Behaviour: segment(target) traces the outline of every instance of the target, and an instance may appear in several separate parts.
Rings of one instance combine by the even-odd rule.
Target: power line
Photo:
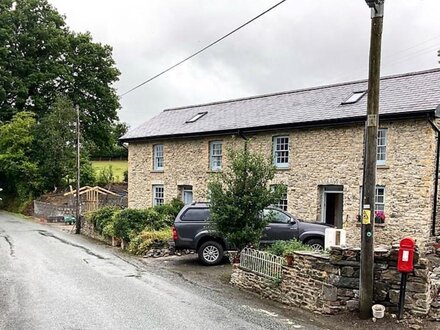
[[[390,55],[386,56],[382,60],[384,66],[392,66],[398,63],[406,61],[419,56],[430,52],[438,48],[438,46],[434,45],[422,48],[409,53],[410,54],[404,54],[404,53],[430,42],[440,38],[440,34],[434,37],[413,45],[410,47],[406,48],[396,51]],[[353,73],[359,74],[363,72],[369,68],[362,68],[364,69],[359,69],[352,72],[352,73],[343,75],[332,79],[326,83],[330,84],[333,83],[337,83],[353,77]],[[398,56],[403,55],[404,56]]]
[[[139,84],[127,91],[120,95],[119,97],[122,97],[128,94],[142,86],[155,79],[185,62],[201,53],[209,48],[213,46],[234,33],[241,29],[247,25],[261,17],[275,8],[287,0],[283,0],[251,19],[225,35],[196,52],[175,64],[171,66],[150,78]]]

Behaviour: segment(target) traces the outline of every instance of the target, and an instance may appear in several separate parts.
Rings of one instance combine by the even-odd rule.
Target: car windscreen
[[[181,217],[182,222],[183,221],[206,221],[209,217],[209,209],[207,208],[188,208],[183,214]]]

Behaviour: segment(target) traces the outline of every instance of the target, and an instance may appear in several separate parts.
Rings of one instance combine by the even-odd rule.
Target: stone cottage
[[[273,184],[286,184],[288,193],[279,203],[279,207],[302,219],[325,222],[347,230],[349,243],[356,244],[360,236],[359,220],[363,164],[363,140],[367,103],[367,81],[351,82],[165,110],[155,117],[123,136],[120,140],[129,144],[129,183],[128,205],[133,208],[143,208],[169,201],[177,197],[188,203],[207,199],[207,183],[211,175],[222,170],[227,162],[227,148],[240,146],[249,139],[251,149],[272,158],[277,171]],[[440,69],[423,71],[386,77],[381,79],[380,126],[378,135],[376,209],[385,212],[385,222],[375,226],[376,243],[388,243],[406,236],[415,237],[420,245],[440,231],[440,220],[438,216],[438,195],[440,104]]]

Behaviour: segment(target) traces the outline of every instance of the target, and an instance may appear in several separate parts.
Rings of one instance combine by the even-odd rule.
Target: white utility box
[[[346,245],[346,230],[342,229],[330,228],[326,228],[325,231],[325,249],[328,249],[333,246],[342,246]]]

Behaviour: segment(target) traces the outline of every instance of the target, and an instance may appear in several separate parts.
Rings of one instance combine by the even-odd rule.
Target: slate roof
[[[204,135],[261,129],[302,126],[313,126],[346,121],[364,120],[367,106],[367,95],[363,96],[359,101],[353,104],[341,104],[355,92],[367,91],[367,80],[351,82],[291,91],[212,103],[165,110],[156,116],[129,132],[120,139],[124,141],[170,137],[181,137],[195,135]],[[380,104],[380,113],[383,118],[393,116],[398,118],[410,115],[421,115],[429,112],[433,113],[440,104],[440,69],[422,71],[385,77],[381,79]],[[200,112],[208,113],[193,123],[185,123]]]

